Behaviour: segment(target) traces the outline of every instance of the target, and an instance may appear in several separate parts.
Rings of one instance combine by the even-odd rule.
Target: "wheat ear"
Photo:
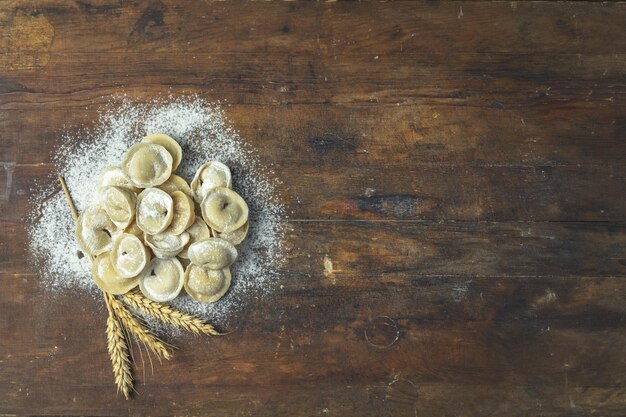
[[[124,302],[131,307],[156,318],[163,322],[188,331],[197,334],[203,334],[215,336],[221,335],[212,325],[197,317],[177,310],[166,304],[153,301],[136,291],[132,291],[124,295]]]
[[[166,344],[155,336],[141,324],[138,318],[125,308],[121,302],[111,295],[107,293],[106,296],[110,304],[112,309],[117,316],[124,327],[136,336],[139,341],[140,341],[159,357],[168,360],[171,358],[171,354]]]
[[[133,380],[131,370],[131,362],[129,352],[129,348],[123,328],[111,307],[107,293],[103,292],[104,297],[108,312],[106,332],[107,338],[107,348],[112,363],[114,376],[118,392],[122,392],[127,400],[133,387]],[[58,178],[69,205],[73,217],[75,221],[78,219],[78,214],[64,179],[60,174]],[[93,261],[93,257],[90,254],[89,258]]]
[[[115,381],[118,392],[122,392],[125,398],[128,399],[133,386],[133,380],[131,370],[131,365],[128,347],[124,334],[123,329],[110,306],[107,297],[105,297],[108,313],[106,332],[107,338],[107,346],[112,364]]]

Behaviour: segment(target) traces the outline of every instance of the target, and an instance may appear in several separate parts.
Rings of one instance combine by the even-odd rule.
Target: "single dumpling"
[[[109,166],[102,171],[99,177],[98,182],[96,188],[98,194],[102,194],[108,187],[113,186],[117,186],[126,188],[131,190],[134,192],[140,192],[139,188],[138,188],[131,184],[130,180],[122,170],[121,168],[113,166]]]
[[[177,256],[184,259],[188,259],[188,249],[190,245],[198,241],[211,237],[211,232],[209,228],[201,217],[196,217],[194,222],[186,231],[190,236],[189,243],[185,247]]]
[[[228,188],[222,187],[211,190],[205,197],[201,204],[201,209],[203,218],[210,227],[217,232],[224,233],[235,231],[244,225],[248,219],[248,206],[241,196]]]
[[[193,197],[191,189],[188,183],[181,177],[177,175],[173,174],[162,184],[156,187],[165,191],[169,194],[173,193],[175,191],[181,191],[188,195],[188,196]]]
[[[124,278],[118,275],[113,266],[108,251],[107,253],[103,253],[94,259],[92,266],[92,277],[100,289],[114,295],[124,294],[138,285],[139,281],[139,277],[128,278]]]
[[[119,186],[110,186],[104,191],[103,205],[108,215],[118,228],[123,229],[130,225],[133,220],[135,215],[136,195],[132,190]]]
[[[207,238],[190,245],[188,251],[188,255],[191,262],[196,265],[215,270],[229,267],[236,259],[238,254],[235,246],[225,240],[218,238]]]
[[[178,235],[163,233],[152,235],[145,234],[145,243],[149,246],[156,257],[161,258],[169,258],[178,255],[188,243],[190,238],[189,234],[186,231]]]
[[[230,170],[227,166],[220,162],[216,161],[212,161],[204,164],[197,171],[191,185],[193,196],[197,203],[201,203],[209,191],[219,187],[232,188],[232,178]]]
[[[192,225],[195,220],[195,207],[192,198],[181,191],[175,191],[170,194],[173,201],[173,218],[168,228],[164,232],[164,233],[176,235],[183,233],[188,228]]]
[[[147,265],[150,258],[149,251],[140,239],[136,236],[131,234],[124,233],[114,238],[113,246],[109,256],[113,267],[116,273],[123,278],[131,278],[140,274]]]
[[[134,186],[142,188],[154,187],[163,183],[170,177],[172,171],[173,159],[170,153],[161,145],[141,142],[130,147],[124,156],[121,168]]]
[[[136,217],[137,226],[146,233],[154,235],[163,232],[171,223],[173,216],[173,200],[167,193],[157,188],[147,188],[141,192],[137,198]]]
[[[184,284],[186,292],[195,300],[201,302],[214,302],[219,300],[228,290],[231,283],[231,274],[230,269],[213,270],[195,265],[193,263],[188,265],[185,271],[185,277]]]
[[[182,159],[182,150],[179,144],[172,138],[166,134],[156,133],[147,136],[143,138],[142,142],[156,144],[162,146],[169,152],[172,157],[172,171],[176,170],[180,163]]]
[[[219,232],[213,231],[214,236],[225,240],[233,244],[233,245],[237,245],[243,242],[247,236],[249,229],[249,221],[245,221],[247,222],[241,227],[231,232]]]
[[[172,300],[178,296],[184,284],[184,270],[179,260],[175,258],[170,258],[166,259],[154,258],[149,267],[139,280],[139,286],[142,293],[151,300],[158,302],[166,302]]]
[[[112,236],[117,232],[117,227],[113,222],[102,205],[98,204],[87,207],[80,215],[77,220],[75,235],[80,248],[89,255],[96,256],[104,252],[108,252],[112,246]]]

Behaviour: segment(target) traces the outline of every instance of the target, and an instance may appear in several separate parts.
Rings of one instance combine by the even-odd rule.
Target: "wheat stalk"
[[[106,296],[110,304],[112,309],[115,313],[124,327],[134,335],[140,341],[159,357],[168,360],[171,358],[171,354],[166,344],[155,336],[143,326],[136,316],[126,309],[122,303],[110,294],[107,293]]]
[[[108,313],[106,333],[107,337],[107,346],[110,357],[112,363],[113,371],[118,392],[122,392],[125,398],[128,399],[133,385],[133,380],[131,372],[131,365],[128,346],[125,338],[122,326],[116,317],[108,302],[108,299],[105,295],[105,300],[107,305]]]
[[[124,302],[128,305],[160,320],[163,322],[196,334],[203,334],[216,336],[221,335],[212,325],[197,317],[177,310],[166,304],[153,301],[136,291],[132,291],[124,295]]]
[[[131,370],[131,363],[128,343],[122,326],[110,304],[110,299],[107,293],[103,292],[104,297],[108,312],[106,332],[107,338],[107,348],[112,364],[115,381],[118,392],[122,392],[126,399],[128,399],[133,386],[133,380]],[[78,214],[64,179],[59,174],[58,178],[65,195],[73,217],[75,221],[78,219]],[[90,254],[89,258],[93,261],[93,257]]]

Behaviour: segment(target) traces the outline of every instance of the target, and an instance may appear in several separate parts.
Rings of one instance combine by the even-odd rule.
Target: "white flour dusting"
[[[246,306],[246,300],[259,298],[270,291],[284,259],[283,239],[285,210],[281,203],[278,189],[279,181],[273,177],[273,172],[262,165],[254,149],[242,140],[236,131],[229,126],[219,105],[209,103],[197,97],[184,98],[156,99],[148,104],[135,104],[126,99],[111,104],[101,112],[99,126],[94,129],[70,133],[63,136],[54,161],[59,174],[64,177],[79,212],[97,198],[95,190],[100,172],[109,165],[119,166],[122,156],[129,147],[150,133],[165,133],[176,139],[183,149],[183,160],[176,172],[190,183],[197,169],[207,161],[218,160],[230,167],[233,174],[233,187],[248,203],[250,210],[250,224],[249,235],[239,248],[240,257],[232,267],[233,283],[227,295],[218,302],[210,304],[196,302],[185,294],[170,303],[175,307],[225,325],[234,313]],[[44,288],[59,295],[79,289],[98,297],[102,294],[91,278],[89,258],[78,259],[79,248],[74,237],[75,226],[67,203],[55,175],[33,189],[29,231],[30,250],[37,262]]]

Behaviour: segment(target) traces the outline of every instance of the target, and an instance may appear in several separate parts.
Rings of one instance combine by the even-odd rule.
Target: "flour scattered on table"
[[[129,146],[139,141],[149,133],[166,133],[179,142],[185,156],[176,173],[190,182],[197,169],[206,161],[217,160],[229,166],[233,173],[233,185],[248,203],[250,210],[250,225],[248,237],[241,246],[239,259],[232,267],[233,283],[227,295],[216,303],[209,304],[196,302],[187,295],[181,296],[171,302],[174,307],[224,325],[233,314],[246,306],[246,301],[262,297],[271,290],[284,260],[283,244],[285,208],[280,202],[279,183],[270,169],[262,164],[253,147],[247,144],[228,123],[219,105],[209,103],[197,97],[172,99],[157,99],[147,104],[134,104],[126,99],[107,105],[101,113],[98,127],[67,134],[62,139],[54,161],[58,171],[44,182],[34,185],[28,233],[31,253],[36,260],[44,288],[56,294],[62,295],[78,289],[101,298],[101,292],[91,278],[91,264],[88,257],[82,255],[74,237],[75,225],[69,207],[56,179],[56,174],[63,176],[78,210],[84,209],[97,197],[93,185],[104,168],[119,164]]]

